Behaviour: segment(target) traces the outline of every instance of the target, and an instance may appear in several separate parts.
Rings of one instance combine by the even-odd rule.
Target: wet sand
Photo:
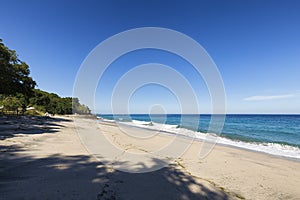
[[[52,118],[40,118],[0,119],[0,199],[244,199],[300,199],[300,192],[297,188],[300,184],[300,163],[294,161],[254,152],[228,147],[216,145],[208,155],[201,159],[198,155],[203,143],[194,141],[183,155],[176,157],[171,147],[171,152],[165,151],[156,151],[160,147],[164,147],[174,141],[174,148],[180,148],[192,142],[185,138],[178,138],[174,140],[174,135],[158,134],[141,129],[128,129],[132,135],[128,136],[112,123],[95,123],[92,119],[76,118],[76,125],[73,116],[59,116]],[[116,157],[111,157],[115,152],[109,154],[102,151],[110,148],[112,143],[118,151],[124,152]],[[125,168],[131,171],[148,169],[148,173],[131,173],[115,170]],[[146,136],[142,141],[133,137],[137,134]],[[131,159],[130,155],[141,155],[140,160]],[[157,170],[151,171],[156,166]]]

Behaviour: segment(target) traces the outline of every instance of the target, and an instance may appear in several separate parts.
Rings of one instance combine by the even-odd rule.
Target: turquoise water
[[[262,149],[269,145],[271,151],[280,149],[278,150],[284,151],[279,155],[285,155],[286,150],[293,155],[292,157],[300,157],[300,115],[226,115],[224,126],[220,136],[221,140],[223,139],[225,144],[230,144],[234,145],[237,144],[247,146],[255,144],[258,145],[256,149]],[[207,133],[212,115],[181,115],[177,114],[161,115],[156,115],[134,114],[132,115],[98,115],[105,119],[123,122],[131,122],[134,120],[145,122],[150,122],[173,125],[178,129],[178,134],[181,130],[186,129],[194,132],[196,135],[202,133]],[[298,151],[295,154],[294,156],[293,151]],[[214,132],[211,128],[209,132]]]

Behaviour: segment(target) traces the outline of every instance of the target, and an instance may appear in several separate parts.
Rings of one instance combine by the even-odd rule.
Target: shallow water
[[[294,158],[300,158],[300,115],[226,115],[224,125],[221,133],[217,133],[218,137],[217,142],[221,144],[225,144],[267,153]],[[135,115],[97,115],[108,120],[114,120],[129,125],[158,130],[160,130],[183,135],[199,139],[205,139],[206,133],[216,133],[213,126],[209,128],[212,117],[212,115],[181,115],[177,114],[159,115],[133,114]]]

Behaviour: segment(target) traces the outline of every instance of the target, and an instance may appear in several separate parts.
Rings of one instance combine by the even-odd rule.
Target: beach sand
[[[197,141],[192,142],[185,138],[167,134],[159,134],[142,129],[125,127],[125,132],[129,131],[132,135],[128,136],[116,124],[104,122],[96,123],[91,119],[75,118],[76,123],[74,123],[74,116],[60,116],[49,118],[38,117],[16,119],[0,118],[0,199],[300,199],[300,162],[276,157],[270,155],[217,145],[213,149],[205,158],[199,158],[199,151],[203,147],[201,142]],[[181,151],[187,144],[191,144],[186,152],[178,158],[173,149]],[[115,170],[119,168],[131,171],[151,171],[147,173],[131,173]],[[108,153],[103,151],[111,148],[112,145],[118,150]],[[141,155],[141,160],[135,158],[131,159],[130,155]],[[143,140],[133,137],[137,134],[144,136]],[[162,149],[170,146],[169,151],[156,151]],[[156,166],[158,170],[152,171]],[[119,154],[120,149],[123,153]]]

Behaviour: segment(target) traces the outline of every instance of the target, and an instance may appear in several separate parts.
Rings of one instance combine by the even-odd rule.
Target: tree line
[[[35,88],[37,85],[35,81],[30,77],[30,73],[29,66],[24,62],[19,59],[15,51],[10,49],[3,44],[2,39],[0,39],[0,112],[3,114],[42,114],[46,113],[53,114],[70,114],[74,113],[83,114],[90,114],[91,110],[86,106],[80,103],[78,98],[66,97],[61,97],[58,95],[53,93],[49,93]]]

